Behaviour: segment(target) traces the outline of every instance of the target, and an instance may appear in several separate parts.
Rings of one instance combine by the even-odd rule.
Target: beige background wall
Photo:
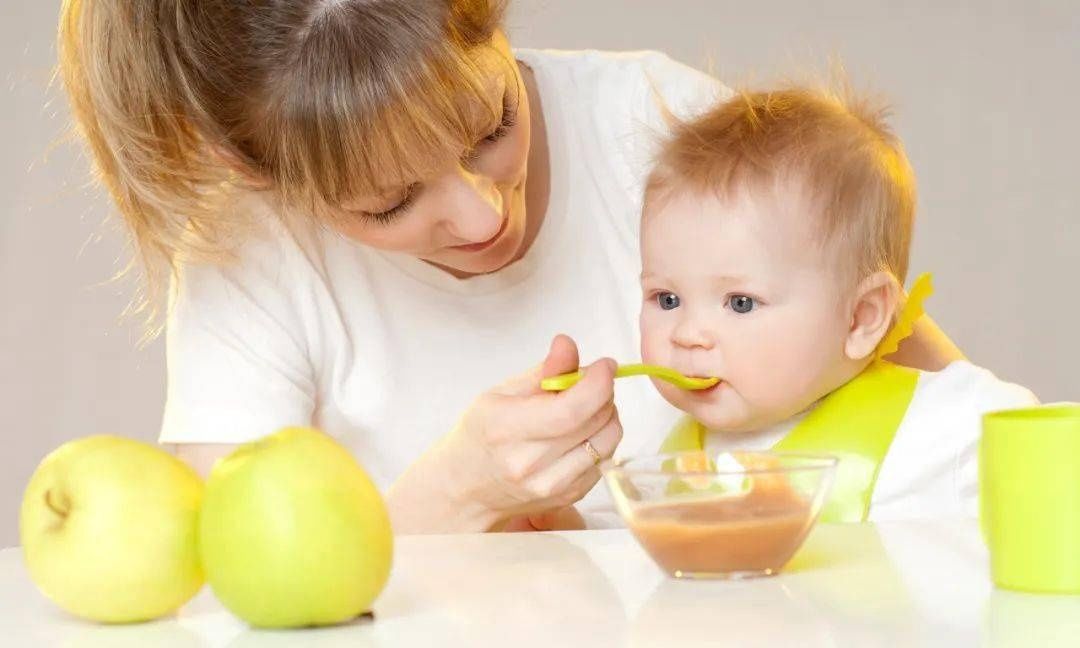
[[[760,0],[756,2],[717,1],[518,0],[512,7],[508,28],[516,45],[560,48],[661,49],[690,64],[707,65],[728,82],[761,80],[838,55],[856,78],[890,94],[897,108],[896,125],[907,146],[920,181],[920,215],[912,268],[934,271],[939,291],[931,303],[932,313],[974,360],[1034,389],[1043,399],[1080,399],[1080,385],[1072,370],[1080,365],[1080,301],[1076,288],[1080,217],[1076,175],[1080,134],[1080,4],[1074,0],[1020,1]],[[17,543],[17,508],[22,489],[36,463],[52,448],[75,436],[107,431],[151,440],[155,437],[163,401],[163,353],[160,341],[139,352],[133,346],[138,330],[116,320],[128,297],[123,286],[102,285],[126,259],[116,230],[101,224],[109,209],[99,192],[86,189],[86,168],[77,147],[59,141],[68,117],[63,98],[49,83],[55,53],[53,37],[57,3],[18,0],[0,9],[0,424],[0,547]]]

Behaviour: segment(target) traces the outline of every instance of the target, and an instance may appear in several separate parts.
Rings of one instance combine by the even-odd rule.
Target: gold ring
[[[588,439],[583,442],[583,447],[593,460],[594,466],[598,466],[602,462],[602,457]]]

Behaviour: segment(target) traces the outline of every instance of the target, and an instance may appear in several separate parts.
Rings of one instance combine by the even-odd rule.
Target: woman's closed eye
[[[493,131],[483,138],[482,142],[477,145],[484,143],[494,143],[506,136],[515,125],[517,118],[517,105],[511,105],[510,100],[508,96],[504,96],[502,115],[499,123]]]
[[[517,123],[517,105],[512,105],[508,96],[504,96],[502,114],[499,122],[493,130],[473,145],[462,157],[462,162],[467,165],[475,161],[479,155],[480,149],[486,145],[493,145],[508,135]]]
[[[365,217],[375,221],[380,224],[388,224],[404,213],[412,205],[419,190],[419,185],[415,183],[406,188],[402,198],[392,207],[378,211],[368,211],[364,212]]]
[[[464,161],[468,162],[474,160],[478,153],[477,148],[485,144],[491,144],[500,140],[510,133],[516,124],[517,116],[517,105],[512,105],[508,96],[504,96],[502,113],[499,123],[489,134],[484,137],[471,149],[467,152]],[[419,182],[408,186],[399,202],[394,206],[378,211],[366,211],[364,215],[380,224],[388,224],[405,213],[413,203],[418,192]]]

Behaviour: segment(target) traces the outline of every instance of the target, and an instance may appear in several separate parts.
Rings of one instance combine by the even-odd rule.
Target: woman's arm
[[[298,254],[283,235],[256,239],[241,248],[234,263],[192,263],[179,266],[174,281],[166,331],[167,394],[159,442],[176,446],[176,453],[205,476],[216,461],[237,446],[266,436],[287,425],[308,425],[313,419],[316,385],[307,345],[305,323],[292,286],[305,283],[294,257]]]
[[[929,316],[924,316],[915,322],[913,334],[901,342],[897,351],[885,359],[898,364],[927,371],[939,371],[954,361],[966,359],[960,350]]]

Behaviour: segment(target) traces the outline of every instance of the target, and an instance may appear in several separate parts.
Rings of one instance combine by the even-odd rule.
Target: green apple
[[[68,442],[49,454],[37,468],[26,489],[20,512],[20,536],[29,575],[43,593],[61,607],[79,617],[109,623],[139,622],[159,617],[176,610],[199,590],[204,581],[197,548],[197,521],[204,486],[196,473],[180,460],[156,446],[121,437],[98,435]]]
[[[393,540],[388,514],[377,488],[349,452],[324,433],[310,428],[286,428],[261,440],[243,446],[216,464],[207,481],[199,532],[200,549],[207,579],[219,601],[235,614],[255,627],[291,627],[328,625],[344,622],[368,611],[390,576]]]

